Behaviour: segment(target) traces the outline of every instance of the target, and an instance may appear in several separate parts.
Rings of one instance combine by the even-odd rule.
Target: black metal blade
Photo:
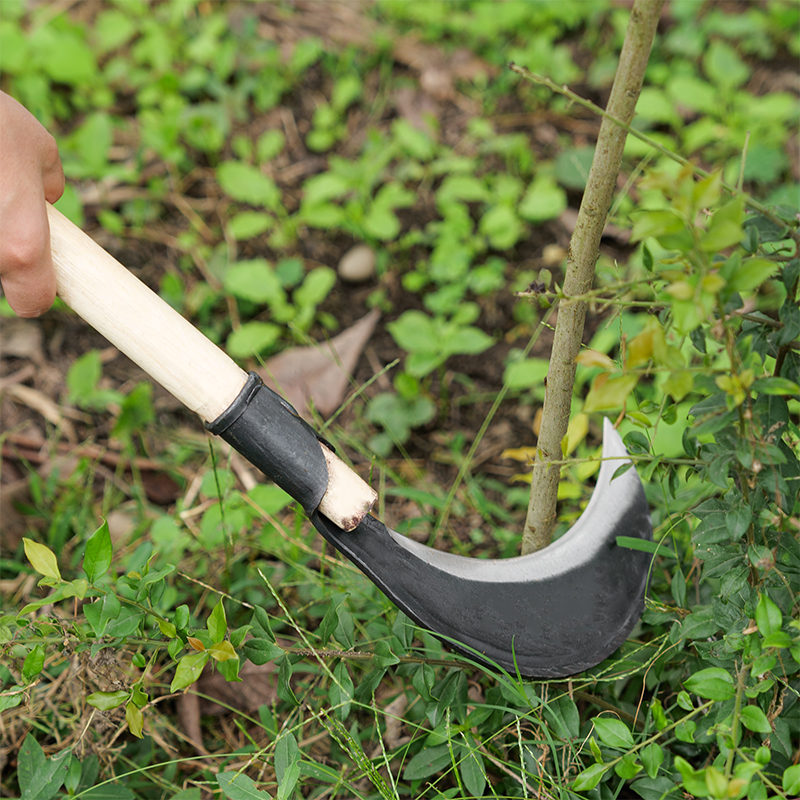
[[[650,555],[617,545],[616,536],[652,539],[651,523],[643,488],[633,467],[611,480],[627,455],[616,431],[607,422],[604,437],[604,460],[591,501],[578,521],[563,537],[539,552],[503,560],[467,558],[426,547],[393,531],[376,519],[368,516],[354,532],[345,532],[315,512],[310,519],[322,535],[358,567],[409,617],[467,654],[528,677],[564,677],[593,667],[620,647],[641,615]]]

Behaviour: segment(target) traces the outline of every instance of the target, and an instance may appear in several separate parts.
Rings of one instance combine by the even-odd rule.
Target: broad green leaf
[[[27,683],[29,682],[41,672],[44,666],[45,658],[45,652],[44,648],[41,644],[37,644],[29,651],[24,660],[22,668],[22,679]]]
[[[725,90],[729,90],[740,86],[747,81],[750,75],[750,68],[741,59],[734,48],[721,38],[713,38],[704,54],[703,61],[703,69],[713,83]]]
[[[52,604],[68,598],[75,597],[82,599],[85,597],[88,590],[88,582],[83,578],[79,578],[72,581],[60,583],[52,593],[45,597],[27,604],[19,611],[19,615],[25,615],[37,610],[43,606]]]
[[[748,705],[741,709],[740,718],[742,723],[747,729],[757,733],[768,734],[772,733],[772,727],[765,713],[757,705]]]
[[[476,355],[481,353],[493,345],[493,339],[479,328],[472,326],[464,326],[456,329],[446,337],[442,343],[445,348],[447,353],[452,355],[461,354]]]
[[[234,199],[257,206],[262,206],[275,210],[280,206],[281,194],[273,179],[261,172],[259,168],[242,162],[234,161],[228,161],[219,165],[217,169],[217,179],[224,192]]]
[[[56,795],[63,784],[71,763],[71,752],[70,748],[60,751],[47,759],[36,739],[29,733],[24,740],[17,757],[18,767],[18,779],[21,791],[21,800],[50,800]]]
[[[782,787],[785,792],[790,795],[800,795],[800,765],[792,765],[785,770],[782,777]]]
[[[267,214],[259,211],[243,211],[231,217],[228,223],[228,231],[233,238],[238,241],[245,241],[255,237],[265,232],[271,228],[273,224],[273,218]]]
[[[597,763],[590,766],[577,775],[571,787],[577,791],[587,791],[595,788],[599,783],[604,775],[611,766],[608,764],[599,764]]]
[[[342,722],[346,719],[350,711],[354,694],[354,685],[344,661],[340,661],[335,668],[333,672],[333,679],[329,689],[328,696],[331,704],[334,708],[338,717]]]
[[[765,637],[781,629],[783,619],[781,610],[766,593],[760,594],[758,603],[756,609],[756,621],[760,634]]]
[[[800,384],[783,377],[774,376],[772,377],[760,378],[755,381],[752,387],[753,391],[760,394],[774,395],[794,397],[800,397]]]
[[[218,602],[207,619],[206,626],[213,643],[218,643],[223,641],[227,628],[227,622],[222,597]]]
[[[282,329],[275,324],[257,321],[250,321],[243,324],[229,335],[226,344],[227,350],[231,356],[238,358],[248,358],[260,354],[269,349],[277,342],[280,337]]]
[[[96,59],[91,49],[83,38],[76,33],[67,32],[63,28],[56,33],[54,26],[42,26],[32,35],[38,52],[39,65],[51,79],[59,83],[83,87],[92,84],[97,71]]]
[[[183,656],[178,664],[171,684],[170,691],[173,692],[182,690],[193,684],[200,676],[210,656],[209,652],[206,651],[202,652],[194,652]]]
[[[780,263],[764,258],[755,257],[744,260],[728,279],[727,286],[730,290],[741,293],[751,291],[759,287],[779,269]]]
[[[585,401],[583,410],[587,413],[598,411],[614,410],[622,407],[638,382],[638,374],[627,374],[610,377],[607,373],[601,373],[595,377]]]
[[[296,739],[291,732],[287,731],[281,735],[275,746],[274,765],[276,777],[278,781],[279,793],[286,798],[293,788],[299,776],[299,766],[301,755]]]
[[[373,203],[365,217],[363,222],[364,230],[368,236],[385,242],[390,241],[396,238],[400,232],[401,228],[400,221],[390,208]]]
[[[23,538],[25,555],[36,572],[53,581],[60,581],[61,577],[56,558],[55,553],[45,545],[27,538]]]
[[[685,225],[684,220],[671,210],[654,209],[656,210],[643,210],[632,212],[631,216],[634,221],[631,237],[635,241],[640,241],[650,237],[658,238],[662,236],[683,232]]]
[[[118,707],[129,698],[130,692],[126,690],[117,690],[108,692],[102,691],[94,692],[88,695],[86,700],[89,705],[104,711]]]
[[[284,650],[272,641],[266,638],[253,638],[246,641],[242,647],[242,651],[245,657],[254,664],[258,665],[262,665],[278,658],[285,654]]]
[[[451,758],[448,744],[441,744],[431,747],[424,748],[410,759],[403,770],[403,777],[408,781],[420,780],[435,774],[451,764]]]
[[[603,716],[592,719],[598,739],[604,744],[615,749],[629,749],[634,746],[634,742],[631,732],[625,723],[618,719]]]
[[[474,749],[470,748],[465,753],[459,764],[459,769],[462,781],[466,790],[471,797],[483,797],[486,784],[486,774],[484,762],[480,752]]]
[[[238,658],[238,657],[230,641],[224,641],[216,642],[208,650],[213,659],[218,662],[223,662],[232,660]]]
[[[706,252],[717,252],[739,243],[743,237],[744,201],[743,197],[736,197],[713,213],[707,232],[700,238],[700,248]]]
[[[217,773],[216,778],[218,784],[223,794],[230,800],[270,800],[271,796],[267,791],[259,789],[257,785],[250,777],[243,773],[230,771],[226,771]]]
[[[269,262],[261,257],[237,262],[229,267],[226,271],[223,280],[223,284],[226,291],[238,298],[260,304],[267,304],[278,301],[285,301],[285,293],[278,276]]]
[[[674,765],[681,776],[684,788],[690,793],[696,797],[707,797],[709,792],[705,777],[705,770],[695,770],[690,763],[680,756],[675,756]]]
[[[656,742],[652,742],[641,751],[640,756],[645,769],[650,778],[655,778],[658,772],[659,768],[663,762],[665,757],[663,749]]]
[[[102,524],[96,529],[87,542],[83,562],[83,568],[90,583],[95,583],[95,581],[106,573],[111,563],[113,555],[113,550],[107,521],[105,519]]]
[[[510,389],[522,389],[543,386],[549,367],[549,361],[535,357],[509,363],[505,370],[503,381]]]
[[[551,178],[547,176],[537,176],[531,184],[520,202],[517,209],[520,216],[524,219],[535,222],[558,218],[567,206],[567,196],[565,191]]]
[[[699,671],[690,676],[684,683],[687,690],[703,698],[719,701],[730,699],[735,695],[735,689],[733,679],[729,672],[721,668],[711,667]]]
[[[303,205],[317,206],[333,199],[339,198],[350,190],[350,183],[341,175],[325,172],[308,179],[303,186]]]
[[[514,208],[507,205],[499,205],[491,208],[483,215],[479,223],[479,231],[487,237],[490,246],[497,250],[505,250],[514,246],[522,234],[523,226]]]

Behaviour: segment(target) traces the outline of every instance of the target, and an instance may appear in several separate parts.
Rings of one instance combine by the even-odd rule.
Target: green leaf
[[[506,205],[499,205],[491,208],[483,215],[479,223],[479,231],[486,236],[491,247],[497,250],[505,250],[514,246],[523,232],[523,226],[514,209]]]
[[[634,741],[631,732],[625,723],[618,719],[603,716],[593,718],[593,722],[598,739],[604,744],[613,748],[627,750],[634,746]]]
[[[36,572],[53,581],[60,581],[61,577],[56,558],[55,553],[45,545],[27,538],[23,538],[25,555]]]
[[[218,602],[207,619],[206,626],[213,643],[219,643],[223,641],[227,630],[227,622],[222,597]]]
[[[630,374],[611,377],[606,373],[600,373],[594,379],[585,401],[583,410],[587,413],[591,412],[613,410],[622,407],[638,382],[638,375]]]
[[[274,181],[268,176],[262,173],[258,168],[248,164],[236,161],[228,161],[219,165],[217,169],[217,179],[224,192],[234,199],[253,205],[266,207],[274,210],[280,207],[281,193]]]
[[[782,377],[774,376],[775,377],[760,378],[755,381],[752,387],[753,391],[759,394],[774,395],[794,397],[800,396],[800,384],[788,379]]]
[[[800,795],[800,765],[794,765],[789,767],[784,771],[782,779],[782,787],[784,791],[790,795]]]
[[[210,656],[210,652],[205,651],[201,652],[194,652],[183,656],[179,662],[169,690],[173,692],[182,690],[193,684],[200,676]]]
[[[260,354],[269,349],[277,342],[280,337],[282,329],[275,324],[257,321],[250,321],[243,324],[231,333],[227,339],[226,345],[228,353],[235,358],[248,358]]]
[[[267,791],[259,789],[256,783],[249,777],[243,773],[230,771],[226,771],[217,773],[216,778],[218,784],[223,794],[230,800],[270,800],[271,796]]]
[[[281,735],[276,744],[274,759],[275,772],[278,783],[278,797],[287,799],[291,794],[299,777],[299,770],[301,754],[296,740],[292,732],[288,731]]]
[[[695,770],[690,763],[680,756],[676,756],[674,760],[674,766],[681,775],[684,788],[690,793],[697,797],[708,797],[708,789],[705,776],[705,770]]]
[[[49,800],[56,795],[63,784],[71,763],[71,749],[65,749],[48,759],[33,735],[29,733],[23,742],[18,754],[18,779],[21,791],[21,800]]]
[[[228,222],[228,231],[233,238],[238,241],[244,241],[255,237],[263,233],[271,228],[273,224],[273,218],[267,214],[259,211],[243,211],[232,216]]]
[[[459,764],[459,770],[464,787],[471,797],[483,797],[486,784],[486,773],[483,758],[477,750],[469,748],[465,753]]]
[[[577,775],[573,783],[572,788],[577,791],[587,791],[595,788],[599,783],[604,775],[611,766],[607,764],[596,764],[590,766]]]
[[[755,705],[748,705],[741,709],[740,718],[742,723],[747,729],[756,733],[771,734],[772,728],[768,719],[762,709]]]
[[[535,387],[543,387],[549,366],[549,361],[539,358],[529,358],[509,363],[504,371],[503,384],[512,389],[523,389]]]
[[[425,748],[413,756],[407,764],[403,772],[403,777],[408,781],[420,780],[435,774],[451,764],[449,747],[446,743]]]
[[[743,197],[737,197],[720,208],[713,214],[707,232],[700,238],[700,248],[706,252],[716,252],[738,244],[743,237],[744,201]]]
[[[672,235],[684,231],[685,225],[684,220],[671,210],[641,210],[630,213],[634,222],[631,236],[634,241],[641,241],[650,237],[659,238],[666,235]]]
[[[215,643],[207,650],[216,662],[226,662],[238,658],[238,657],[230,641],[223,640]]]
[[[83,562],[83,568],[90,583],[94,583],[107,572],[112,560],[113,550],[107,521],[105,519],[100,526],[96,529],[87,542]]]
[[[143,714],[140,708],[133,702],[128,702],[126,706],[126,722],[131,733],[134,736],[141,739],[143,735]]]
[[[641,751],[640,756],[645,769],[650,778],[655,778],[662,763],[665,757],[663,749],[656,742],[652,742]]]
[[[266,638],[251,638],[245,642],[242,648],[243,655],[254,664],[258,665],[262,665],[276,659],[285,654],[285,651],[271,640]]]
[[[725,90],[729,90],[740,86],[747,81],[750,75],[750,68],[741,59],[734,48],[721,38],[714,38],[705,52],[703,59],[703,67],[706,74],[713,83]]]
[[[767,594],[761,592],[756,609],[756,623],[762,636],[767,636],[781,629],[783,619],[781,610],[771,599]]]
[[[334,706],[336,714],[341,721],[345,720],[349,714],[351,707],[354,694],[354,685],[344,661],[340,661],[335,668],[333,672],[333,680],[331,683],[328,694],[331,705]]]
[[[24,660],[22,668],[22,678],[27,684],[42,671],[45,660],[45,652],[44,648],[41,644],[37,644],[29,651]]]
[[[684,683],[687,690],[701,697],[712,700],[720,701],[732,698],[736,692],[732,676],[724,668],[710,667],[699,671],[690,676]]]
[[[118,690],[109,692],[102,691],[94,692],[88,695],[86,699],[87,703],[92,706],[101,710],[106,711],[118,707],[129,698],[130,692],[126,690]]]
[[[259,304],[285,301],[285,294],[279,278],[272,266],[265,258],[238,261],[226,270],[223,280],[223,285],[226,291],[238,298]]]
[[[751,291],[759,287],[777,271],[781,265],[777,262],[763,258],[754,257],[744,260],[735,270],[728,280],[727,285],[729,290],[742,293]]]
[[[676,559],[676,554],[669,548],[660,543],[635,537],[621,536],[616,536],[616,545],[629,549],[632,549],[646,552],[665,557]]]
[[[79,578],[72,581],[62,583],[48,596],[27,604],[19,611],[19,615],[25,615],[37,610],[43,606],[52,604],[64,599],[73,597],[84,598],[88,589],[88,582],[83,578]]]
[[[551,178],[547,176],[537,176],[531,184],[520,202],[517,210],[520,216],[529,221],[538,222],[559,217],[567,206],[567,196],[565,191]]]

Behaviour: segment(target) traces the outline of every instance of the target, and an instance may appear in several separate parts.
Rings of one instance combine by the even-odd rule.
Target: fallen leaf
[[[376,308],[353,325],[329,341],[313,346],[291,348],[268,360],[264,366],[258,371],[265,383],[291,403],[302,417],[309,418],[311,407],[324,416],[332,414],[341,404],[346,394],[350,379],[359,358],[376,325],[380,313]]]

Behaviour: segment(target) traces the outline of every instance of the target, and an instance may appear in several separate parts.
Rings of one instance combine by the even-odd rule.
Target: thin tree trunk
[[[602,234],[615,190],[626,137],[626,130],[604,116],[602,121],[592,164],[571,240],[563,289],[564,298],[560,301],[546,384],[544,404],[533,471],[530,500],[522,541],[522,553],[534,552],[550,543],[555,522],[560,468],[558,461],[562,460],[562,443],[567,431],[577,358],[582,339],[587,303],[582,297],[591,289]],[[634,0],[617,70],[607,106],[609,114],[628,126],[632,120],[664,0]]]

